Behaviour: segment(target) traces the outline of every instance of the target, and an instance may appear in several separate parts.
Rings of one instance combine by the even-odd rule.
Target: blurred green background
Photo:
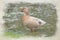
[[[44,36],[45,35],[47,37],[54,35],[56,30],[56,26],[57,18],[55,5],[54,5],[50,3],[25,3],[22,2],[18,3],[10,3],[6,4],[6,7],[4,13],[5,11],[5,16],[4,14],[3,18],[5,21],[4,26],[5,24],[5,35],[13,37],[27,36]],[[28,30],[26,29],[28,28],[23,27],[21,20],[22,15],[23,15],[20,9],[20,7],[28,7],[30,10],[30,15],[41,19],[47,22],[46,24],[41,27],[39,27],[41,28],[37,30],[39,31],[32,33]]]

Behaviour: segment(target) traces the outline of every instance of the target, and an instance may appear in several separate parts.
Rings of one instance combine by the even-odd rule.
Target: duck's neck
[[[29,15],[29,13],[25,13],[24,11],[24,15]]]

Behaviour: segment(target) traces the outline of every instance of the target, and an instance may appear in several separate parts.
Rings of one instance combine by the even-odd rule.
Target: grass
[[[17,38],[25,36],[22,34],[17,34],[10,32],[5,32],[5,34],[3,35],[13,38]]]

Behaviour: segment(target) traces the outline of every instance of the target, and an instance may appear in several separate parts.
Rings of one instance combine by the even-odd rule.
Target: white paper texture
[[[0,40],[60,40],[60,0],[0,0]],[[15,38],[7,37],[3,35],[4,33],[4,28],[3,24],[4,22],[3,17],[4,13],[3,10],[5,7],[4,8],[5,5],[3,4],[11,2],[13,3],[16,2],[20,2],[18,1],[29,2],[34,3],[39,2],[52,3],[55,5],[56,5],[57,13],[58,16],[56,26],[57,24],[57,30],[54,36],[50,37],[34,37],[28,36],[30,37],[26,36],[19,38]]]

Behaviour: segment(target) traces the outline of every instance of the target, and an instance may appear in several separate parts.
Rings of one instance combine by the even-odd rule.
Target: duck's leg
[[[34,29],[33,28],[29,29],[32,31],[30,32],[34,32]]]
[[[31,32],[36,32],[36,29],[32,28],[31,29],[30,28]]]

